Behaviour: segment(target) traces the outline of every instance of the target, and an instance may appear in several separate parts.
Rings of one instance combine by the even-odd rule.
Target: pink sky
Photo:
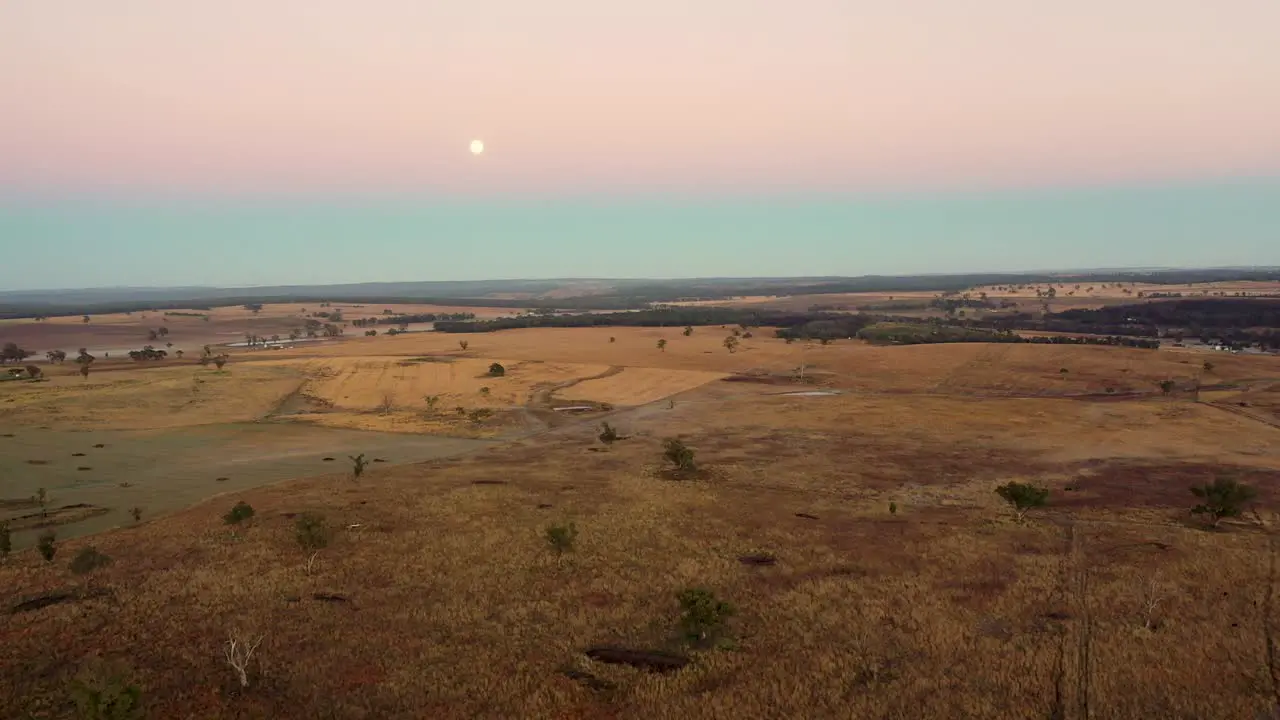
[[[598,0],[7,0],[0,4],[0,189],[53,190],[271,192],[386,189],[489,193],[672,188],[825,190],[1072,183],[1278,173],[1280,163],[1280,0],[1080,0],[1052,4],[1010,0],[654,0],[609,2]],[[466,152],[472,137],[484,138],[489,151],[478,160]]]

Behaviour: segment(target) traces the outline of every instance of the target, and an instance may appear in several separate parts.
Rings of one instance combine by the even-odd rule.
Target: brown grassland
[[[237,351],[223,373],[176,361],[75,376],[69,363],[45,383],[0,383],[0,428],[14,444],[33,425],[72,430],[253,421],[269,429],[311,423],[406,433],[483,434],[503,441],[465,454],[420,464],[371,466],[358,480],[341,470],[217,496],[188,509],[60,544],[52,564],[23,549],[0,566],[0,717],[71,718],[68,680],[93,655],[126,663],[152,718],[1036,718],[1249,719],[1280,709],[1276,548],[1280,518],[1280,358],[1215,355],[1211,370],[1194,354],[1089,346],[786,344],[764,328],[732,354],[720,344],[727,330],[701,326],[687,338],[676,328],[547,329],[468,335],[415,333],[269,351]],[[1232,476],[1259,489],[1249,512],[1213,531],[1189,517],[1190,485]],[[690,648],[677,633],[680,590],[704,587],[735,608],[716,644]],[[598,644],[667,651],[691,660],[677,672],[659,673],[592,660],[583,651]],[[993,489],[1015,479],[1050,488],[1049,505],[1017,522]],[[261,642],[242,688],[222,655],[229,635]],[[333,535],[325,548],[304,551],[294,534],[302,513],[320,513]],[[698,473],[673,474],[663,462],[662,440],[678,436],[697,453]],[[88,577],[70,574],[67,561],[90,544],[114,560]],[[570,523],[578,530],[572,548],[560,554],[545,539],[548,526]],[[257,511],[243,526],[226,525],[221,516],[242,499]],[[552,409],[579,401],[607,407],[574,419]],[[455,415],[454,406],[495,411],[480,424]],[[623,436],[608,447],[596,439],[603,419]],[[485,376],[493,361],[505,366],[504,377]],[[62,600],[32,610],[41,596]]]

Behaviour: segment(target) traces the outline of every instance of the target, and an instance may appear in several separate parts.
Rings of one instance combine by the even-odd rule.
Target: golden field
[[[1197,718],[1255,718],[1278,707],[1280,673],[1269,653],[1277,627],[1275,546],[1280,510],[1280,358],[1216,355],[1211,371],[1195,355],[1108,347],[1001,345],[875,347],[854,341],[786,344],[762,328],[733,354],[720,344],[728,330],[701,326],[687,338],[676,328],[605,328],[361,337],[304,349],[235,352],[222,375],[186,361],[95,372],[87,381],[55,367],[50,382],[0,384],[0,430],[21,435],[32,422],[75,429],[129,422],[122,404],[169,430],[180,420],[254,421],[266,443],[272,431],[315,422],[411,433],[486,434],[500,441],[468,454],[405,465],[374,465],[357,481],[342,467],[318,469],[312,476],[215,497],[191,508],[61,544],[53,564],[26,550],[0,566],[0,609],[61,590],[73,599],[8,615],[0,633],[0,717],[69,717],[67,681],[91,654],[125,662],[154,718]],[[1250,513],[1213,532],[1189,518],[1190,486],[1218,476],[1238,477],[1261,491]],[[678,591],[703,587],[734,606],[722,644],[691,650],[675,636]],[[597,662],[583,652],[596,644],[665,650],[690,658],[685,669],[665,674]],[[1049,487],[1050,505],[1018,523],[992,490],[1013,479]],[[228,634],[263,640],[242,689],[221,655]],[[680,436],[695,452],[702,473],[681,479],[664,472],[661,443]],[[294,524],[303,511],[323,514],[333,539],[314,555],[296,542]],[[88,582],[67,570],[67,560],[88,544],[114,558]],[[557,402],[606,402],[612,410],[537,424]],[[543,537],[549,525],[575,525],[574,549],[558,555]],[[239,499],[258,511],[245,527],[228,527],[220,517]],[[499,411],[479,426],[451,414],[457,405]],[[198,377],[204,380],[199,413],[175,409]],[[596,437],[603,419],[624,437],[606,448]],[[773,564],[747,565],[741,558],[761,553]],[[504,378],[485,376],[493,361],[506,367]],[[1169,378],[1180,386],[1166,396],[1157,384]]]

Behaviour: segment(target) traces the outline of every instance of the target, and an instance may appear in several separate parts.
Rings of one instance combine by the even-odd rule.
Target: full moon
[[[475,155],[483,154],[484,150],[484,142],[478,139],[476,139],[471,141],[470,146],[470,152]]]

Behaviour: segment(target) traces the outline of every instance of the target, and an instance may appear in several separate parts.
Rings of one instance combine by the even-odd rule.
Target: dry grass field
[[[337,471],[219,496],[183,511],[59,545],[54,563],[24,550],[0,566],[0,717],[70,718],[67,683],[92,655],[123,662],[154,718],[1056,718],[1253,719],[1280,708],[1280,672],[1272,653],[1280,610],[1273,599],[1280,514],[1280,359],[1221,356],[1208,371],[1194,355],[1107,347],[1015,345],[871,346],[852,341],[785,344],[763,329],[731,355],[718,328],[595,328],[361,338],[310,348],[234,353],[223,377],[257,399],[211,405],[203,414],[264,419],[263,431],[346,414],[382,429],[453,434],[463,428],[433,419],[424,399],[531,414],[557,402],[593,401],[614,408],[573,421],[526,427],[484,450],[409,466],[374,465],[357,480]],[[21,407],[21,424],[121,422],[102,401],[72,418],[75,376],[0,390],[0,407]],[[1214,531],[1189,518],[1190,486],[1217,477],[1236,477],[1260,490],[1250,512]],[[207,372],[188,364],[101,373],[101,397],[156,398],[155,413],[173,404],[171,384]],[[703,587],[734,608],[714,643],[688,643],[680,634],[678,592]],[[670,673],[592,660],[597,645],[663,651],[688,664]],[[1013,479],[1049,487],[1049,504],[1018,523],[993,489]],[[700,472],[675,476],[664,467],[662,440],[680,436],[695,452]],[[260,641],[243,688],[223,657],[228,636]],[[303,513],[319,514],[330,531],[325,548],[303,549],[295,531]],[[89,544],[114,560],[88,577],[72,575],[67,562]],[[557,553],[546,537],[549,526],[571,524],[577,533],[570,549]],[[257,511],[243,526],[226,525],[221,516],[242,499]],[[607,447],[596,439],[603,418],[624,437]],[[41,410],[34,394],[46,391],[61,414]],[[506,366],[504,378],[483,377],[492,361]],[[377,425],[383,416],[421,424]]]

